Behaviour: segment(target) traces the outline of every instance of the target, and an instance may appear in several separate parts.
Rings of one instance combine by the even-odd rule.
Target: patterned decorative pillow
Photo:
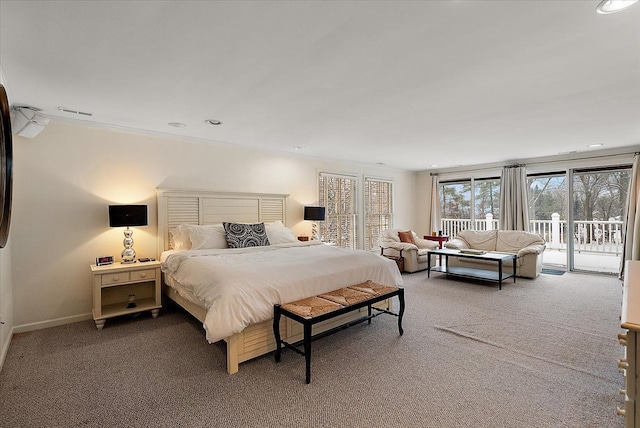
[[[264,223],[249,224],[224,222],[223,225],[225,230],[227,243],[229,248],[240,248],[260,246],[266,246],[270,245],[266,232]]]

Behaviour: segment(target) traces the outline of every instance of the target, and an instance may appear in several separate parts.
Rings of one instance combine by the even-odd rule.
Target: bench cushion
[[[388,293],[396,290],[400,287],[393,286],[383,285],[368,281],[368,282],[348,287],[355,290],[365,292],[376,296]]]
[[[318,297],[337,303],[343,306],[347,306],[364,301],[372,297],[372,294],[348,288],[343,288],[319,295]]]
[[[306,318],[311,318],[364,301],[371,298],[398,290],[399,287],[383,285],[370,281],[347,287],[336,290],[282,305],[282,309]]]
[[[342,308],[342,306],[334,302],[315,296],[314,296],[283,305],[281,308],[306,318],[310,318]]]

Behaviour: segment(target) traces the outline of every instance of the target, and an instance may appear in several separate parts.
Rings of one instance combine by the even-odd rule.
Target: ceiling
[[[312,157],[345,160],[415,170],[515,161],[576,151],[582,152],[640,145],[640,3],[616,14],[600,15],[594,12],[599,0],[569,1],[344,1],[340,2],[70,1],[0,1],[0,64],[12,104],[37,107],[52,120],[64,120],[125,130],[178,136],[181,140],[231,144]],[[92,113],[90,118],[59,111],[60,107]],[[207,118],[223,121],[218,127],[204,123]],[[170,127],[168,122],[184,122],[185,128]],[[587,146],[603,143],[597,150]]]

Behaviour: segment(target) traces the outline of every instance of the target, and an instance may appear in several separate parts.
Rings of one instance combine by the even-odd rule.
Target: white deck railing
[[[574,252],[588,252],[614,254],[619,255],[622,251],[622,221],[581,221],[574,221],[574,228],[570,235],[574,244]],[[551,220],[530,220],[530,232],[540,235],[545,241],[549,249],[566,249],[568,232],[567,227],[567,221],[559,219],[559,215],[554,213]],[[441,219],[441,231],[452,239],[462,230],[495,230],[499,228],[498,222],[490,214],[484,219],[472,221],[468,219]]]

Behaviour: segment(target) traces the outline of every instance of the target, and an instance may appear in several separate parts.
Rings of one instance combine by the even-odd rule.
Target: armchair
[[[379,243],[381,250],[381,256],[404,257],[404,272],[415,272],[427,269],[428,265],[428,251],[438,248],[438,243],[420,238],[413,231],[403,232],[403,229],[390,229],[383,232],[380,236]],[[401,239],[401,234],[405,241],[410,241],[413,237],[413,242],[403,242]],[[432,265],[435,265],[435,256],[432,260]]]

